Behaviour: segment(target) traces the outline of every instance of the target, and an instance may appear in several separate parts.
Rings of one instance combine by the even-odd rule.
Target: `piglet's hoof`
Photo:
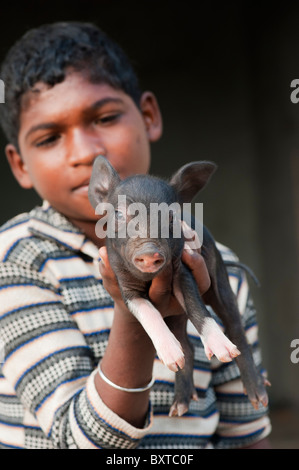
[[[189,407],[189,399],[185,400],[183,397],[175,396],[174,401],[170,409],[169,414],[170,417],[179,416],[179,417],[183,415],[188,411]],[[191,398],[192,400],[199,401],[198,396],[194,388]]]
[[[204,347],[206,356],[210,360],[214,354],[220,362],[229,362],[241,354],[237,347],[226,337],[217,324],[212,318],[208,318],[210,319],[206,319],[205,324],[203,328],[201,337]]]
[[[173,336],[170,340],[170,338],[161,345],[155,345],[157,353],[160,359],[171,371],[176,372],[179,370],[184,368],[185,364],[185,359],[184,354],[179,341]]]
[[[248,385],[246,389],[244,385],[244,393],[249,396],[248,397],[254,409],[258,410],[261,403],[264,407],[268,407],[268,396],[266,391],[265,386],[271,386],[271,383],[264,377],[260,377],[259,380],[254,383],[252,380],[252,382],[248,384]]]

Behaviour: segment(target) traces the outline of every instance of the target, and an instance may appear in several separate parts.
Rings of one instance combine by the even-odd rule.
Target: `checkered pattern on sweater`
[[[105,406],[94,387],[94,376],[98,362],[105,352],[113,317],[113,301],[103,287],[98,269],[98,248],[65,218],[46,203],[29,213],[20,215],[6,223],[0,231],[0,339],[4,346],[5,359],[0,373],[0,448],[48,448],[200,448],[212,444],[216,447],[235,447],[247,445],[269,433],[270,425],[265,409],[254,410],[243,392],[236,363],[222,364],[215,360],[207,361],[199,335],[189,323],[188,332],[195,351],[194,380],[200,400],[191,404],[189,412],[182,418],[169,418],[168,413],[174,394],[174,375],[157,359],[154,364],[155,384],[151,392],[148,422],[143,429],[137,429],[125,422]],[[255,311],[244,274],[233,267],[229,278],[237,297],[248,338],[253,347],[256,364],[261,367]],[[223,258],[236,259],[229,249],[219,245]]]

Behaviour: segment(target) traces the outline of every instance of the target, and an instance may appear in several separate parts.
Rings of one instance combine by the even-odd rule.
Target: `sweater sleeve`
[[[144,429],[137,429],[122,419],[105,406],[95,389],[94,382],[95,368],[92,355],[84,336],[64,306],[62,297],[58,290],[39,272],[4,261],[0,266],[0,337],[4,355],[2,367],[2,373],[20,400],[24,408],[34,416],[44,434],[52,443],[54,448],[80,448],[87,449],[110,448],[134,448],[148,431],[151,421],[150,413]]]

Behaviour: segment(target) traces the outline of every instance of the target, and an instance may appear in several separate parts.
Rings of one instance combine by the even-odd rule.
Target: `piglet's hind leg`
[[[195,281],[191,273],[183,264],[180,274],[181,293],[183,293],[185,306],[188,317],[197,330],[202,340],[205,350],[206,355],[209,361],[214,354],[220,362],[229,362],[234,358],[241,354],[236,345],[231,342],[225,335],[210,314],[201,298]]]
[[[186,315],[180,315],[178,316],[168,317],[166,321],[171,330],[179,340],[185,353],[185,365],[184,369],[178,371],[175,375],[175,386],[173,403],[170,409],[169,416],[181,416],[187,412],[189,408],[190,401],[193,400],[199,401],[193,380],[194,356],[193,346],[188,337],[186,328],[187,326],[187,319]]]

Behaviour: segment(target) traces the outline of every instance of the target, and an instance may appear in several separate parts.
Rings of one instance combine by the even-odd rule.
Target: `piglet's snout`
[[[165,258],[162,254],[157,251],[153,251],[155,252],[149,252],[136,254],[134,258],[133,257],[133,262],[136,268],[143,272],[153,273],[159,270],[164,266],[165,262]]]

